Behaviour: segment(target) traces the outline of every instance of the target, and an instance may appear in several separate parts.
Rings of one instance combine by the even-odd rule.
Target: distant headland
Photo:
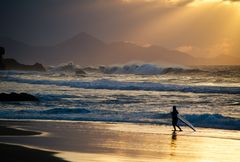
[[[46,71],[42,64],[38,63],[36,63],[33,65],[27,65],[19,63],[19,62],[12,58],[4,58],[3,55],[5,54],[5,50],[4,47],[0,47],[0,70],[18,70],[35,71]]]
[[[40,62],[45,65],[57,65],[66,62],[74,61],[74,63],[83,66],[111,65],[116,64],[126,64],[130,62],[134,62],[155,63],[162,65],[240,65],[240,58],[235,56],[220,54],[213,58],[209,58],[193,56],[187,53],[182,52],[175,49],[169,49],[162,46],[156,45],[142,46],[131,42],[125,41],[120,41],[106,42],[91,35],[85,32],[80,33],[70,38],[52,45],[31,45],[20,41],[5,37],[0,37],[0,46],[4,47],[7,51],[9,57],[16,59],[22,63],[27,64],[32,64],[35,62]]]

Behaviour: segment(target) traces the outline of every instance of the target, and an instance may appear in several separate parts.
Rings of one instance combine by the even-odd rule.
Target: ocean
[[[69,63],[57,66],[47,67],[47,72],[19,71],[0,71],[0,91],[6,93],[16,92],[17,93],[25,92],[33,95],[40,99],[40,102],[0,102],[0,119],[54,120],[75,121],[100,121],[113,122],[144,123],[166,125],[171,125],[171,118],[170,113],[174,104],[182,116],[189,121],[196,127],[201,127],[227,129],[240,130],[240,66],[193,66],[187,67],[179,66],[165,67],[155,64],[134,64],[110,66],[88,67],[83,67]]]

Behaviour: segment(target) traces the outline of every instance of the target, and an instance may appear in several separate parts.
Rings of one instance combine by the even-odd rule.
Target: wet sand
[[[0,136],[20,136],[35,135],[39,135],[42,133],[40,132],[29,131],[18,129],[12,128],[4,126],[1,126],[0,124]]]
[[[138,162],[159,161],[238,161],[240,157],[239,153],[240,139],[239,135],[240,131],[231,130],[209,129],[197,128],[197,132],[193,132],[190,128],[183,127],[184,132],[173,132],[171,126],[166,126],[142,124],[113,123],[95,122],[77,122],[43,121],[0,121],[1,125],[4,125],[33,131],[44,132],[40,135],[26,136],[0,136],[0,142],[22,145],[32,147],[32,149],[41,151],[43,149],[48,152],[48,155],[59,157],[68,161],[85,162],[93,162],[97,161],[100,162],[117,161],[121,162],[134,161]],[[12,152],[16,152],[16,148],[12,148]],[[21,147],[21,149],[26,149],[26,147]],[[23,153],[27,157],[28,153]]]
[[[45,161],[58,162],[68,162],[60,158],[53,156],[58,152],[47,151],[36,149],[26,147],[12,144],[0,143],[0,150],[1,154],[0,157],[0,161],[9,162],[17,162],[21,161],[28,162],[41,162]],[[15,128],[8,127],[0,125],[0,138],[5,136],[10,137],[21,137],[26,136],[24,137],[30,136],[28,137],[34,136],[41,135],[41,132],[37,132]],[[9,125],[4,122],[4,125]]]
[[[1,161],[8,162],[22,162],[20,161],[29,162],[45,162],[43,161],[50,162],[67,162],[67,161],[60,158],[54,156],[55,153],[56,155],[56,152],[44,151],[42,150],[29,148],[21,146],[6,144],[4,144],[0,143]]]

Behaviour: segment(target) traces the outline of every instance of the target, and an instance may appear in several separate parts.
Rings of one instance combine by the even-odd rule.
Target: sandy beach
[[[198,132],[194,132],[183,126],[184,132],[173,132],[171,127],[167,126],[143,124],[115,123],[91,122],[74,122],[52,121],[1,121],[1,130],[5,130],[5,133],[1,135],[0,139],[1,145],[0,150],[5,152],[9,151],[14,154],[19,154],[19,150],[25,159],[31,159],[23,161],[30,161],[33,157],[37,159],[43,155],[51,159],[50,161],[62,161],[61,159],[78,162],[85,161],[105,161],[137,161],[145,162],[150,161],[236,161],[240,158],[239,151],[240,142],[239,131],[214,129],[210,129],[198,128]],[[6,132],[5,126],[11,127]],[[11,133],[15,129],[17,129],[15,133]],[[15,161],[7,159],[6,161]],[[35,154],[29,153],[33,151]],[[12,144],[7,145],[3,143]],[[36,132],[42,132],[41,134]]]
[[[0,11],[1,28],[0,39],[0,162],[240,162],[240,29],[240,0],[37,0],[1,0]]]

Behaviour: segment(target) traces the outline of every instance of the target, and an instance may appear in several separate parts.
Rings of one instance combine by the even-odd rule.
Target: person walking
[[[172,126],[173,124],[174,131],[176,131],[176,127],[178,127],[181,132],[182,130],[178,124],[178,117],[177,116],[179,113],[176,108],[176,106],[173,106],[173,111],[171,112],[172,120]]]

